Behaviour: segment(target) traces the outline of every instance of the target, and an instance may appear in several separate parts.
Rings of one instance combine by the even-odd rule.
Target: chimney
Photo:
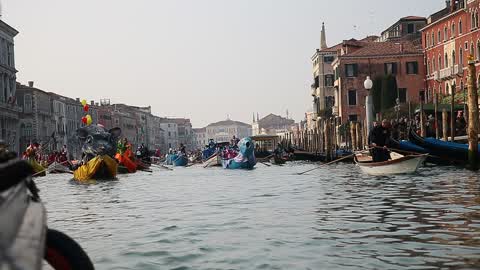
[[[456,0],[450,0],[450,12],[453,13],[456,9]]]
[[[34,81],[28,81],[28,86],[31,88],[35,87],[34,86]]]

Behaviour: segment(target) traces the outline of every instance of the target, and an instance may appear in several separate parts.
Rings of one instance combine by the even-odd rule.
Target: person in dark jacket
[[[380,162],[387,161],[390,157],[389,150],[388,152],[387,146],[389,146],[391,142],[391,133],[389,123],[387,120],[383,120],[381,125],[374,126],[369,135],[368,141],[369,141],[371,147],[373,147],[371,152],[372,156],[374,162]]]

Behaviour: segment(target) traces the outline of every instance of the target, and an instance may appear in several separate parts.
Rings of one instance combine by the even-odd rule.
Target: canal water
[[[68,175],[52,175],[36,180],[47,208],[49,226],[67,233],[76,239],[90,255],[97,269],[384,269],[480,269],[480,178],[478,174],[451,167],[444,168],[432,167],[423,168],[414,176],[372,177],[362,175],[354,165],[340,164],[328,166],[301,176],[294,174],[313,168],[314,164],[291,163],[281,167],[258,164],[256,169],[251,171],[229,171],[218,168],[206,169],[201,167],[177,168],[172,171],[153,168],[155,172],[121,176],[118,181],[79,186],[71,182]]]

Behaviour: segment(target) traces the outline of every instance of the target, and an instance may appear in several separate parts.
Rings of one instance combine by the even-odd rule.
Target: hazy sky
[[[445,0],[338,0],[334,1],[318,0],[126,0],[3,0],[3,20],[21,32],[16,38],[16,63],[19,81],[25,83],[32,79],[39,88],[68,96],[94,100],[109,98],[114,103],[124,103],[140,106],[151,105],[154,113],[161,116],[190,117],[195,128],[213,122],[229,118],[250,123],[254,111],[263,116],[271,112],[284,115],[287,108],[295,120],[300,120],[311,106],[310,85],[313,79],[310,58],[319,46],[321,23],[325,22],[327,30],[327,42],[329,46],[352,37],[359,38],[379,33],[401,17],[411,15],[426,16],[443,7]]]

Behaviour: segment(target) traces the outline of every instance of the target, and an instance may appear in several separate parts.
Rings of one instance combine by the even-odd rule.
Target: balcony
[[[439,76],[440,78],[439,71],[434,71],[433,74],[433,79],[437,81],[439,81]]]
[[[453,74],[458,75],[461,77],[463,74],[463,67],[460,65],[454,65],[453,70]]]
[[[453,74],[453,68],[451,67],[446,67],[448,68],[441,69],[439,75],[440,78],[438,79],[442,80],[451,78]]]

